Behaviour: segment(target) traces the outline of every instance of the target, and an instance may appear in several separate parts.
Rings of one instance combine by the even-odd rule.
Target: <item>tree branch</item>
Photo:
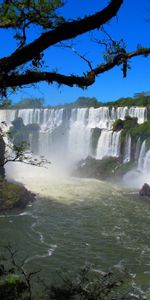
[[[115,16],[120,8],[124,0],[111,0],[108,6],[99,12],[90,16],[84,18],[80,20],[76,20],[71,22],[66,22],[62,24],[55,29],[47,32],[43,34],[37,39],[33,42],[28,45],[23,47],[23,48],[16,51],[9,56],[4,58],[0,60],[0,73],[5,73],[10,71],[21,65],[26,63],[30,61],[50,46],[54,45],[59,42],[70,39],[94,29],[98,28],[107,22]]]
[[[9,87],[13,87],[25,85],[42,81],[47,81],[50,85],[54,82],[58,83],[59,84],[64,84],[71,87],[75,85],[79,87],[83,88],[87,87],[91,85],[95,82],[95,77],[105,72],[110,70],[116,66],[118,66],[125,63],[126,62],[130,59],[137,56],[142,56],[142,55],[146,56],[150,54],[150,48],[142,48],[132,52],[126,53],[122,53],[114,56],[108,63],[102,64],[93,69],[82,76],[78,76],[72,75],[69,76],[53,72],[39,72],[29,71],[24,74],[19,74],[21,75],[15,74],[17,75],[13,74],[9,76],[7,74],[0,82],[0,87],[1,89]]]

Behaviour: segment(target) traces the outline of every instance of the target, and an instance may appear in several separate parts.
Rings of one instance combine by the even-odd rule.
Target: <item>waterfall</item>
[[[140,151],[140,153],[138,161],[138,165],[137,169],[140,171],[144,170],[143,169],[144,163],[146,152],[146,143],[145,140],[142,144]]]
[[[136,143],[135,151],[134,155],[134,159],[136,163],[137,162],[139,158],[140,152],[141,142],[141,138],[139,137]]]
[[[112,155],[111,156],[115,157],[119,157],[120,155],[120,141],[121,131],[117,132],[113,132],[112,139],[112,153],[111,151]]]
[[[143,172],[149,175],[150,173],[150,151],[149,149],[146,153],[146,155],[144,159]]]
[[[129,107],[131,108],[125,107],[118,107],[116,111],[117,115],[116,119],[120,119],[124,120],[126,116],[134,117],[137,118],[137,122],[140,124],[144,123],[147,119],[147,108],[145,107]]]
[[[146,107],[133,107],[129,108],[129,116],[137,118],[139,124],[140,124],[144,123],[147,119],[147,111]]]
[[[88,108],[85,109],[83,108],[79,109],[73,109],[71,113],[70,125],[68,137],[68,152],[70,157],[74,160],[79,160],[85,158],[89,155],[90,155],[90,142],[92,131],[90,127],[88,125],[88,112],[89,112]]]
[[[100,107],[96,109],[92,108],[89,109],[89,114],[88,121],[89,127],[94,128],[106,129],[110,129],[111,125],[112,125],[110,119],[110,112],[108,107]]]
[[[113,108],[115,107],[110,108],[106,106],[101,107],[97,108],[89,107],[91,108],[81,108],[71,109],[70,121],[81,121],[81,115],[86,115],[86,122],[90,128],[111,129],[113,123],[116,119],[120,119],[124,120],[126,116],[136,117],[139,124],[144,123],[147,119],[147,109],[144,107],[123,107]],[[31,109],[22,109],[14,110],[16,109],[4,110],[5,109],[0,110],[0,122],[5,121],[9,127],[11,123],[16,117],[21,117],[25,125],[35,123],[40,125],[50,130],[50,132],[54,128],[60,126],[68,109],[63,108],[57,109],[45,108],[35,109],[29,108]]]
[[[131,158],[131,136],[130,135],[126,135],[125,142],[125,149],[124,154],[123,163],[127,163],[130,162]]]
[[[40,155],[45,156],[47,159],[49,156],[49,132],[44,131],[40,131],[39,136],[39,147],[38,151]]]
[[[3,122],[4,122],[8,125],[6,126],[10,126],[12,121],[17,117],[17,111],[15,110],[6,110],[2,109],[1,111],[0,109],[0,123]]]
[[[103,130],[101,133],[98,143],[97,148],[96,158],[98,159],[102,159],[104,157],[111,157],[109,156],[115,157],[119,157],[120,153],[120,137],[121,131],[117,132]]]
[[[124,120],[126,116],[137,117],[138,123],[140,124],[147,120],[147,112],[146,108],[140,107],[116,107],[118,108],[103,106],[96,108],[91,107],[89,108],[61,108],[57,109],[53,108],[20,109],[0,110],[0,122],[5,122],[10,127],[13,120],[17,117],[22,118],[24,125],[33,124],[38,124],[40,128],[39,137],[34,136],[30,136],[31,145],[31,149],[35,148],[35,144],[39,154],[51,159],[51,157],[58,157],[62,159],[77,161],[85,158],[93,153],[91,147],[91,141],[93,129],[99,128],[98,129],[102,130],[97,145],[97,149],[94,150],[96,154],[95,158],[100,159],[106,156],[119,157],[120,153],[120,132],[112,132],[112,126],[115,120],[120,119]],[[126,137],[124,158],[124,162],[130,161],[131,151],[131,136]]]
[[[129,112],[128,107],[118,107],[116,111],[116,119],[120,119],[124,120],[127,115],[129,115]]]
[[[21,109],[17,111],[16,112],[16,116],[22,118],[23,120],[24,125],[33,124],[33,123],[41,125],[41,127],[42,129],[51,131],[55,128],[61,125],[62,121],[63,113],[63,109]]]

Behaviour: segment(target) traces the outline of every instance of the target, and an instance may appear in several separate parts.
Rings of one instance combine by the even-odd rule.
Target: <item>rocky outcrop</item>
[[[0,212],[3,212],[8,211],[14,209],[24,209],[27,205],[35,200],[35,194],[34,194],[29,191],[22,185],[14,183],[7,182],[6,180],[0,180]]]
[[[4,167],[5,152],[5,143],[0,133],[0,178],[3,178],[5,174]]]
[[[149,185],[146,183],[144,183],[144,184],[140,190],[139,192],[140,196],[145,196],[150,197],[150,185]]]

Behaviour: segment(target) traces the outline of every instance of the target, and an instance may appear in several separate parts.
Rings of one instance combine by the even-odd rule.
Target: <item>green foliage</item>
[[[6,300],[29,300],[27,299],[29,298],[25,297],[24,293],[26,293],[26,284],[22,280],[18,280],[14,283],[13,284],[9,282],[6,279],[6,281],[2,283],[4,284],[0,284],[0,291],[1,299]]]
[[[73,174],[75,176],[77,176],[89,178],[94,178],[102,180],[111,180],[111,181],[120,179],[123,175],[132,169],[135,165],[135,163],[131,161],[125,164],[122,164],[121,159],[120,159],[113,157],[106,157],[101,160],[97,160],[93,158],[89,157],[86,159],[81,161],[77,167],[77,168]]]
[[[91,178],[103,179],[104,180],[113,177],[116,170],[120,165],[120,161],[116,158],[112,157],[106,157],[101,160],[97,160],[93,158],[89,157],[88,158],[80,162],[74,174],[75,175],[82,177]]]
[[[52,300],[121,300],[125,299],[128,300],[139,299],[143,300],[146,299],[144,295],[131,285],[131,276],[127,273],[118,273],[114,274],[113,272],[98,272],[87,266],[81,269],[78,273],[73,276],[64,275],[59,278],[61,278],[61,282],[54,284],[49,286],[44,284],[44,290],[41,296],[34,296],[32,280],[32,276],[35,276],[37,272],[33,271],[29,273],[25,271],[23,263],[19,264],[16,257],[16,251],[12,250],[12,247],[9,245],[5,247],[5,255],[2,255],[0,267],[0,293],[1,299],[6,300]],[[149,299],[149,294],[147,294],[147,299]],[[6,267],[6,261],[9,266]]]
[[[143,141],[148,138],[150,137],[150,121],[148,121],[144,123],[136,126],[134,128],[130,128],[129,131],[132,137],[137,140],[140,136],[141,140],[142,141]]]
[[[71,105],[74,107],[80,107],[78,108],[82,107],[80,108],[85,107],[94,107],[96,108],[100,106],[100,104],[94,96],[93,98],[87,97],[80,97]]]
[[[117,180],[118,179],[122,178],[122,176],[131,170],[135,167],[135,163],[131,161],[130,162],[123,164],[118,165],[114,173],[114,178],[115,176]]]
[[[132,131],[133,133],[135,128],[135,130],[140,127],[142,126],[137,123],[137,118],[129,117],[131,116],[127,116],[126,115],[125,120],[123,120],[119,119],[114,122],[113,126],[113,130],[115,131],[122,130],[126,133],[130,133],[132,136]]]
[[[118,131],[124,128],[124,121],[120,119],[117,119],[113,124],[113,131]]]
[[[29,146],[27,142],[26,141],[22,141],[20,142],[16,143],[18,144],[13,144],[13,151],[14,151],[17,158],[22,159],[22,158],[24,155],[24,154],[28,147]]]
[[[115,107],[132,107],[138,106],[142,107],[150,105],[150,97],[149,93],[144,92],[142,93],[138,93],[132,97],[125,98],[121,98],[115,101],[109,102],[100,102],[94,97],[86,97],[82,96],[78,98],[75,102],[71,103],[67,103],[63,105],[51,106],[44,106],[44,99],[42,98],[29,98],[21,100],[14,104],[11,103],[11,100],[7,99],[8,100],[3,101],[4,107],[3,104],[0,108],[7,108],[11,109],[32,108],[40,108],[44,107],[55,108],[59,108],[63,107],[68,108],[81,107],[92,107],[97,108],[102,106]],[[148,111],[148,118],[149,116],[149,109]]]
[[[32,194],[26,190],[23,186],[12,183],[10,183],[5,180],[0,180],[0,192],[1,190],[0,197],[0,211],[6,211],[15,208],[23,208],[27,205],[29,201],[33,201],[34,198]]]
[[[15,274],[9,274],[6,279],[6,281],[8,284],[15,285],[19,280],[19,275]]]
[[[143,92],[142,96],[139,92],[139,96],[135,97],[119,98],[118,100],[110,102],[99,102],[95,97],[89,98],[91,97],[86,97],[82,96],[80,97],[74,102],[70,104],[66,104],[58,106],[57,107],[57,108],[62,107],[68,108],[81,107],[92,107],[97,108],[102,106],[115,107],[115,108],[120,107],[136,107],[134,106],[144,107],[150,105],[150,97],[149,93]],[[149,109],[148,111],[148,116],[149,114]]]
[[[138,124],[136,118],[132,118],[128,116],[121,122],[121,127],[120,124],[120,120],[118,123],[118,120],[114,123],[113,130],[118,130],[122,129],[121,136],[121,155],[123,156],[126,138],[127,134],[131,136],[132,143],[131,148],[131,159],[134,160],[135,158],[136,142],[137,144],[138,139],[140,139],[141,143],[145,140],[146,140],[146,145],[147,149],[150,149],[150,121],[145,122],[142,124]],[[119,122],[119,127],[118,125]]]
[[[28,98],[24,99],[12,105],[12,107],[16,109],[31,108],[39,108],[43,107],[44,99],[42,98]]]
[[[118,58],[120,57],[120,59],[118,59],[118,62],[117,64],[120,65],[120,64],[122,65],[123,77],[126,77],[127,75],[127,70],[130,69],[130,66],[125,58],[126,52],[126,47],[125,43],[123,39],[121,39],[118,41],[113,40],[109,35],[104,29],[102,29],[106,35],[107,37],[107,39],[101,42],[101,43],[105,45],[105,52],[103,53],[103,57],[106,63],[111,63],[117,55]]]
[[[30,294],[28,286],[26,279],[24,275],[23,269],[20,265],[16,263],[15,257],[16,251],[11,250],[13,249],[9,245],[5,247],[5,254],[2,254],[1,258],[0,267],[0,298],[4,300],[31,300]]]
[[[49,290],[49,295],[48,300],[104,300],[123,299],[124,295],[123,290],[121,293],[121,287],[123,286],[123,282],[122,278],[118,278],[114,276],[114,274],[110,272],[106,273],[93,273],[88,267],[82,269],[77,276],[72,279],[70,278],[64,278],[64,279],[61,285],[52,285]],[[128,295],[129,293],[126,294],[126,299],[134,299]]]
[[[130,130],[132,127],[132,129],[137,127],[138,125],[137,120],[138,119],[133,117],[127,116],[126,115],[124,122],[123,128],[126,130]]]
[[[146,149],[149,150],[150,148],[150,137],[146,139]]]
[[[136,128],[140,126],[137,122],[137,118],[133,118],[129,116],[126,116],[124,120],[119,119],[114,122],[113,126],[113,130],[116,131],[122,130],[121,135],[121,145],[120,149],[121,157],[123,157],[125,147],[126,137],[130,134],[132,138],[132,151],[130,152],[134,153],[135,148],[137,139],[141,136],[137,135],[136,137],[133,137],[133,133]]]
[[[150,95],[144,95],[139,94],[136,98],[134,97],[121,98],[117,100],[112,102],[108,102],[108,105],[111,106],[116,107],[120,106],[124,107],[128,106],[126,107],[138,106],[143,107],[148,105],[149,103],[150,105]]]
[[[0,28],[11,28],[16,29],[15,38],[19,43],[20,47],[24,45],[26,41],[26,32],[33,24],[41,26],[43,29],[52,28],[55,26],[57,26],[64,21],[64,18],[60,17],[56,14],[56,9],[63,5],[63,1],[59,0],[42,0],[38,1],[34,0],[25,0],[17,1],[7,0],[3,0],[0,5]]]

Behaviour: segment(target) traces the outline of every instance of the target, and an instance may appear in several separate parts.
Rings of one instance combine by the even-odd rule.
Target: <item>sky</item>
[[[10,94],[9,98],[15,102],[27,98],[44,98],[46,104],[55,105],[73,102],[79,97],[96,97],[98,101],[113,101],[119,98],[133,96],[135,93],[143,91],[148,92],[150,91],[150,57],[137,57],[132,60],[130,64],[131,68],[128,72],[127,78],[123,78],[121,70],[121,67],[117,67],[110,71],[101,74],[93,85],[84,90],[77,87],[72,88],[64,86],[58,87],[57,84],[49,85],[46,83],[41,83],[33,87],[24,88],[14,94]],[[128,51],[132,51],[135,50],[137,45],[150,46],[150,22],[146,21],[150,18],[150,0],[136,1],[138,0],[125,0],[118,14],[118,18],[114,18],[105,26],[105,30],[110,34],[113,39],[119,40],[123,37]],[[45,51],[46,71],[52,71],[56,70],[60,73],[68,75],[73,74],[78,75],[82,75],[83,72],[89,71],[88,65],[69,49],[54,46]],[[109,0],[67,0],[65,6],[59,10],[59,14],[63,14],[68,20],[68,18],[72,19],[85,16],[96,12],[104,7],[108,4]],[[96,30],[95,31],[80,36],[73,40],[73,47],[81,54],[85,55],[90,61],[94,68],[97,64],[102,62],[102,55],[103,49],[93,41],[94,37],[98,38],[102,38],[100,31]],[[1,41],[0,56],[3,57],[11,53],[15,48],[15,43],[12,38],[12,32],[6,30],[1,32]],[[29,36],[29,40],[32,40],[40,34],[39,29],[33,29]]]

